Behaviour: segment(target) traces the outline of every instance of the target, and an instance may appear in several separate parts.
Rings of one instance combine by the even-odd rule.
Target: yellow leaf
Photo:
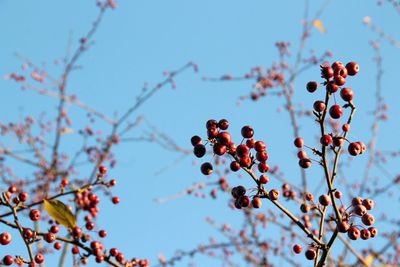
[[[371,265],[373,262],[375,258],[373,255],[370,255],[366,257],[364,261],[365,262],[367,266],[371,266]]]
[[[70,229],[74,228],[76,225],[76,221],[75,217],[67,206],[62,202],[58,200],[46,200],[45,198],[44,203],[44,207],[48,214],[58,222],[66,227]]]
[[[321,20],[315,19],[317,20],[313,20],[313,24],[315,28],[316,27],[320,32],[325,33],[326,31],[326,29],[323,24]]]

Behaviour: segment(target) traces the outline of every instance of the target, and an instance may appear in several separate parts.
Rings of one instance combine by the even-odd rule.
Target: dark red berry
[[[202,174],[207,175],[208,175],[212,174],[213,170],[213,167],[211,163],[207,162],[206,162],[202,164],[200,169],[201,169]]]
[[[239,170],[240,168],[240,163],[236,161],[232,161],[234,162],[231,162],[230,167],[231,170],[235,172]]]
[[[313,81],[311,81],[307,83],[306,88],[308,92],[312,93],[316,91],[318,87],[318,86],[317,82]]]
[[[207,121],[206,124],[206,128],[208,129],[213,128],[218,126],[218,122],[216,120],[212,119],[211,119]]]
[[[105,174],[107,173],[107,168],[106,167],[101,165],[100,167],[99,165],[99,173],[104,175]]]
[[[12,239],[11,234],[7,233],[8,232],[4,232],[0,234],[0,244],[3,245],[8,245],[11,241]]]
[[[198,145],[196,144],[201,144],[202,140],[202,138],[196,135],[192,137],[191,140],[191,144],[194,146]]]
[[[268,194],[270,200],[275,201],[279,199],[279,190],[275,189],[273,189],[269,191]]]
[[[225,119],[221,119],[218,123],[218,127],[222,130],[227,130],[229,126],[229,122]]]
[[[13,264],[14,263],[14,259],[11,255],[7,255],[3,257],[3,263],[5,266],[9,266]]]
[[[359,155],[361,152],[361,147],[359,143],[355,142],[351,143],[350,143],[348,147],[348,151],[350,155],[355,156]]]
[[[263,152],[266,148],[266,146],[264,142],[262,141],[257,141],[255,144],[254,149],[258,152]]]
[[[328,80],[332,77],[333,77],[334,73],[333,69],[329,66],[321,66],[321,77]]]
[[[254,134],[254,131],[252,127],[250,126],[244,126],[243,128],[242,126],[241,133],[244,138],[252,138]]]
[[[269,181],[269,177],[264,174],[262,174],[261,176],[260,174],[259,181],[261,184],[267,184]]]
[[[40,210],[34,209],[32,209],[29,214],[30,219],[33,221],[38,221],[40,219],[41,215],[41,214]]]
[[[194,155],[199,158],[203,157],[206,153],[206,147],[202,144],[198,144],[194,146],[193,151]]]
[[[327,83],[326,88],[328,92],[333,93],[337,92],[339,88],[339,86],[334,82],[336,81],[331,81]]]
[[[44,258],[43,254],[40,253],[36,255],[35,258],[34,257],[36,263],[38,264],[42,264],[44,262]]]
[[[328,134],[324,135],[320,138],[320,142],[323,146],[327,146],[331,144],[332,144],[332,142],[333,140],[331,135],[326,135]]]
[[[306,258],[309,260],[314,260],[316,256],[316,251],[313,249],[308,249],[305,253]]]
[[[253,198],[251,202],[253,207],[256,208],[261,208],[262,204],[262,202],[261,198],[260,198],[256,196],[254,197]]]
[[[217,143],[217,145],[216,143],[213,147],[213,152],[217,155],[221,156],[225,154],[227,150],[226,146],[222,144]]]
[[[312,163],[311,165],[311,160],[307,158],[303,158],[299,160],[299,166],[305,169],[311,167]]]

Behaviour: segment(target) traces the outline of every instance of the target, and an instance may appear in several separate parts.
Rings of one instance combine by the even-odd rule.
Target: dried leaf
[[[316,27],[320,32],[325,33],[326,31],[326,29],[323,24],[321,20],[315,19],[317,20],[313,20],[313,24],[315,28]]]
[[[76,225],[76,219],[75,217],[67,206],[62,202],[58,200],[46,200],[45,198],[44,203],[44,207],[48,214],[54,219],[61,224],[70,229],[74,228]]]

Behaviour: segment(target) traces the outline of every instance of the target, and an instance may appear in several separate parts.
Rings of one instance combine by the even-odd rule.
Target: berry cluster
[[[207,121],[206,125],[208,138],[206,144],[202,143],[202,138],[196,135],[191,138],[191,142],[194,147],[193,152],[196,157],[201,158],[206,154],[206,145],[208,142],[212,147],[214,155],[222,156],[227,153],[232,156],[234,160],[230,163],[230,169],[235,172],[241,168],[250,169],[256,164],[260,172],[263,173],[268,172],[269,166],[266,162],[268,158],[268,154],[266,151],[266,144],[262,141],[257,141],[253,139],[254,131],[251,126],[244,126],[241,130],[241,134],[244,139],[238,146],[232,140],[231,134],[227,130],[229,126],[229,122],[225,119],[223,119],[218,122],[212,119]],[[212,174],[213,168],[212,164],[210,162],[206,162],[201,165],[201,171],[204,175],[208,175]]]

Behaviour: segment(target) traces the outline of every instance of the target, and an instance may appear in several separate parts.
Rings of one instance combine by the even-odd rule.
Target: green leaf
[[[75,217],[67,206],[62,202],[58,200],[46,200],[45,198],[44,203],[44,207],[48,214],[54,219],[61,224],[70,229],[74,228],[76,225],[76,219]]]

